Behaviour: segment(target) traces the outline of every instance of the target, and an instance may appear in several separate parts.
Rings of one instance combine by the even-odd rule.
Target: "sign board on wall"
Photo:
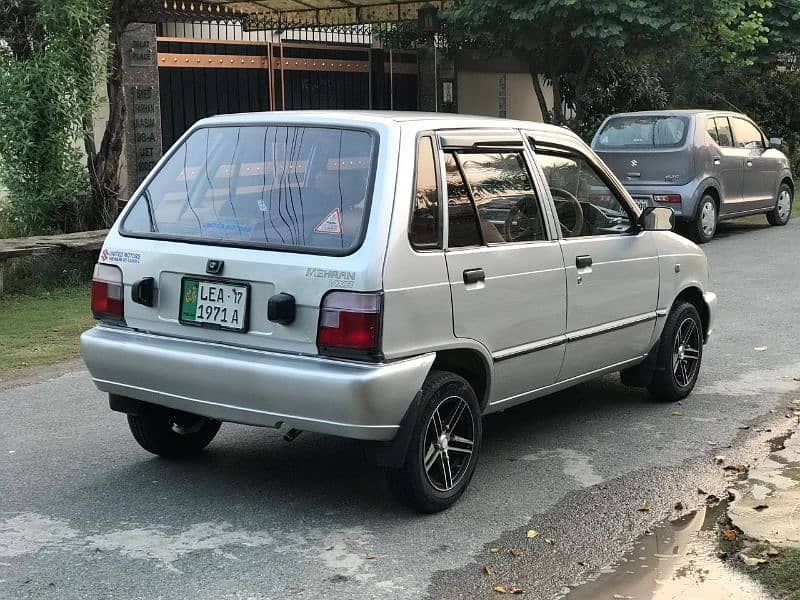
[[[154,167],[161,155],[161,147],[160,134],[158,130],[156,94],[154,86],[134,86],[133,119],[133,130],[135,153],[135,163],[134,167],[137,182],[141,182]]]

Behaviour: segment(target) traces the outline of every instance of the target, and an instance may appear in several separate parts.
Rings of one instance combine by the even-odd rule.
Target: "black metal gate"
[[[168,149],[196,120],[217,114],[271,110],[336,109],[416,110],[418,106],[418,73],[417,54],[413,51],[386,51],[360,46],[213,40],[184,38],[158,37],[158,58],[162,115],[163,146]]]

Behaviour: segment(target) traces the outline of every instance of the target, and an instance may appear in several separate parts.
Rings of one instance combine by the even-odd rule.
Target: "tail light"
[[[675,194],[668,194],[666,195],[654,195],[653,198],[655,202],[660,203],[673,203],[677,204],[681,203],[682,199],[681,195]]]
[[[318,347],[320,354],[344,358],[381,360],[382,356],[380,351],[383,301],[382,295],[378,293],[362,293],[331,291],[323,299],[321,309],[318,333]]]
[[[121,322],[124,316],[123,283],[122,272],[118,266],[99,263],[95,265],[92,284],[91,306],[94,318],[103,321]]]

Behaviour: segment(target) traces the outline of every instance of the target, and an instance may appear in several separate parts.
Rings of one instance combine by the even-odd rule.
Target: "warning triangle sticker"
[[[336,208],[328,214],[318,226],[314,229],[314,233],[342,235],[341,212],[339,208]]]

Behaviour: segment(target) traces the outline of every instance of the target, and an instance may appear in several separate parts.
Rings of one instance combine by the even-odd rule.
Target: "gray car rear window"
[[[601,149],[624,148],[661,148],[681,146],[686,140],[689,118],[677,116],[627,116],[612,118],[606,123],[599,135],[597,145]]]
[[[362,239],[370,199],[377,140],[373,134],[360,130],[303,126],[228,126],[197,129],[178,147],[138,198],[123,222],[122,234],[300,251],[341,254],[354,250]]]

